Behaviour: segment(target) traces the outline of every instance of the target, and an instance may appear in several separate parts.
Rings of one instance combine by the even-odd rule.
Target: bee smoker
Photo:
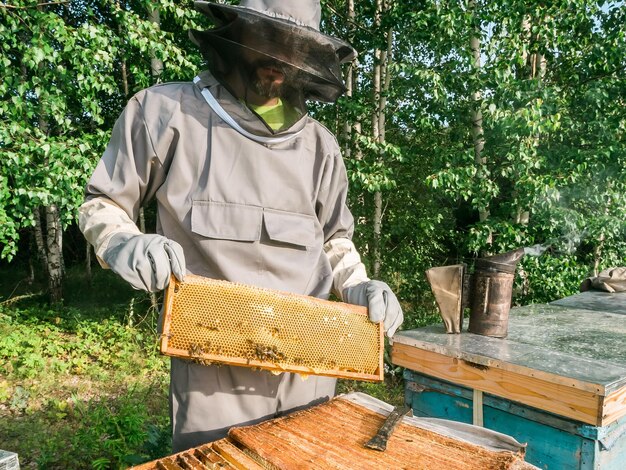
[[[470,319],[468,331],[477,334],[502,338],[507,336],[508,326],[508,317],[511,303],[513,283],[517,264],[524,254],[524,249],[520,248],[503,254],[477,259],[474,266]]]
[[[461,333],[463,325],[463,312],[466,307],[470,306],[470,317],[468,331],[477,334],[502,338],[507,336],[509,311],[511,303],[513,283],[517,264],[524,254],[524,248],[519,249],[501,254],[477,259],[474,264],[474,272],[470,274],[465,264],[436,267],[427,270],[426,274],[448,333]]]

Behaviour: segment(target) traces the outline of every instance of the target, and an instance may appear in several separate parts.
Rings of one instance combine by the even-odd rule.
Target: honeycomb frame
[[[165,293],[161,341],[161,351],[164,355],[188,359],[201,364],[222,364],[268,370],[275,373],[290,372],[305,376],[319,375],[375,382],[382,382],[384,372],[383,361],[384,343],[382,323],[375,324],[369,321],[365,307],[193,275],[187,275],[182,283],[173,277]]]

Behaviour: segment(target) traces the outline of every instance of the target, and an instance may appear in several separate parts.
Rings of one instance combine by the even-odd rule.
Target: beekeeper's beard
[[[270,99],[273,98],[282,98],[286,87],[285,83],[289,82],[293,75],[286,65],[278,61],[270,59],[262,59],[246,65],[248,80],[248,85],[250,89],[260,96]]]

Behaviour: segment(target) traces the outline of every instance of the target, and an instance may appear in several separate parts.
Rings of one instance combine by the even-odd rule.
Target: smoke
[[[581,231],[572,231],[560,238],[562,249],[561,247],[561,251],[567,254],[573,254],[577,249],[584,239],[587,238],[588,233],[588,228]]]
[[[524,254],[530,256],[538,257],[548,250],[552,253],[559,254],[557,253],[572,255],[588,235],[588,229],[581,230],[572,230],[561,236],[550,240],[543,244],[538,244],[528,247],[524,247]]]
[[[528,256],[532,256],[536,257],[540,256],[551,247],[548,245],[537,244],[530,247],[524,247],[524,254]]]

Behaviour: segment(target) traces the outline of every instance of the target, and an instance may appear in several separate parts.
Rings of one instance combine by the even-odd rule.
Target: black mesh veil
[[[252,9],[230,7],[197,1],[196,6],[215,21],[216,28],[204,31],[192,30],[190,36],[208,60],[212,73],[220,80],[232,73],[239,73],[244,80],[248,79],[257,66],[270,66],[279,70],[285,78],[280,95],[301,112],[304,112],[306,100],[333,102],[346,90],[341,75],[341,63],[353,59],[356,53],[348,44],[338,39],[327,36],[312,28],[301,26],[291,21],[268,17]]]

